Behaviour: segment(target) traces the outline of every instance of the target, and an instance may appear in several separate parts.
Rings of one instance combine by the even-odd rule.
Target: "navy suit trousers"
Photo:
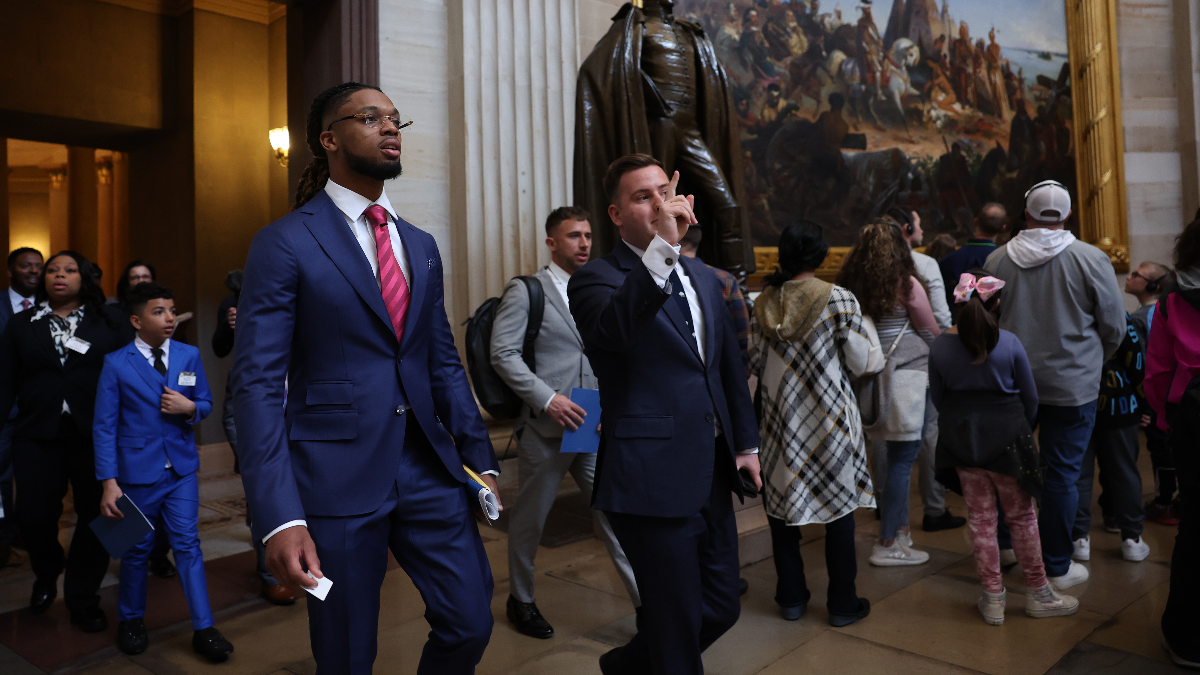
[[[311,644],[319,675],[370,675],[377,652],[380,595],[390,550],[418,589],[426,605],[425,618],[432,627],[416,672],[420,675],[465,675],[473,673],[490,639],[493,622],[490,606],[493,589],[491,572],[466,489],[450,475],[415,423],[408,423],[399,474],[384,504],[368,515],[341,517],[307,517],[308,529],[315,542],[322,572],[334,583],[324,602],[308,595]]]
[[[670,518],[606,512],[613,530],[629,560],[641,593],[644,628],[620,652],[620,672],[635,675],[702,675],[701,653],[734,625],[740,615],[738,543],[728,465],[718,461],[709,499],[699,512],[688,517]],[[716,446],[723,449],[725,443],[718,438]]]

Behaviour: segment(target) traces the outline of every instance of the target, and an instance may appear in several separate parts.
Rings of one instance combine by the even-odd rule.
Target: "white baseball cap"
[[[1071,198],[1065,187],[1056,181],[1048,180],[1034,185],[1026,194],[1026,209],[1032,219],[1044,223],[1058,223],[1066,220],[1071,210]]]

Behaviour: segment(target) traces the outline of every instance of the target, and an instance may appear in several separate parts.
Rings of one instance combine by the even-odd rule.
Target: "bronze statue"
[[[574,201],[593,213],[595,252],[604,255],[616,243],[617,233],[607,214],[608,198],[601,185],[609,163],[631,153],[648,153],[662,162],[668,175],[677,169],[681,175],[679,192],[696,194],[696,214],[706,234],[701,243],[700,257],[742,279],[756,269],[743,204],[744,196],[742,158],[731,89],[711,43],[700,26],[674,17],[670,0],[638,0],[621,8],[614,18],[612,27],[583,63],[578,79],[574,168]]]

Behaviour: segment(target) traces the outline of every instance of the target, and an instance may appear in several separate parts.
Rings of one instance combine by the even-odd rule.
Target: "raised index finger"
[[[680,176],[679,172],[675,171],[669,183],[666,199],[673,199],[676,195],[676,191]]]

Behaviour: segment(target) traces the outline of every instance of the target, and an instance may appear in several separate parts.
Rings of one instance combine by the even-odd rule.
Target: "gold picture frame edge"
[[[1126,193],[1119,57],[1117,47],[1116,0],[1064,0],[1068,34],[1068,55],[1071,71],[1073,133],[1076,161],[1078,209],[1081,238],[1108,253],[1116,273],[1128,273],[1130,265]],[[747,279],[747,286],[753,289],[761,288],[764,277],[774,271],[778,262],[778,247],[756,247],[754,251],[757,272]],[[825,281],[833,281],[850,247],[831,247],[828,256],[816,274]],[[1100,85],[1092,96],[1079,95],[1087,70],[1099,66],[1089,83]],[[1089,162],[1085,165],[1080,150],[1087,145]],[[1084,61],[1090,53],[1095,55],[1090,62]],[[1087,137],[1083,131],[1091,129]]]

